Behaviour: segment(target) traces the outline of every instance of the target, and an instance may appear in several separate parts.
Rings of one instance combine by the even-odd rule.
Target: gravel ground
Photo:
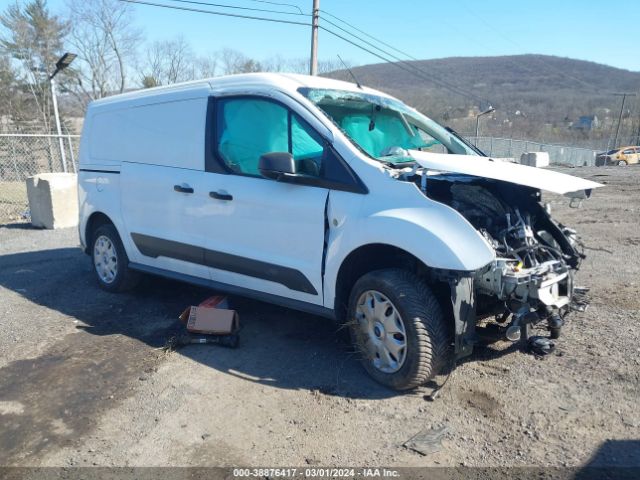
[[[212,346],[190,346],[167,354],[161,347],[179,328],[176,318],[185,305],[196,304],[211,293],[207,290],[150,277],[134,294],[113,295],[100,291],[93,280],[89,259],[78,249],[76,230],[42,231],[19,225],[0,227],[0,431],[0,465],[39,466],[298,466],[302,465],[441,466],[640,466],[640,343],[638,282],[640,247],[640,168],[578,168],[569,172],[608,184],[578,209],[569,209],[566,198],[549,197],[556,218],[580,232],[589,250],[576,283],[591,286],[591,308],[572,316],[553,354],[540,360],[503,341],[480,347],[458,367],[435,402],[426,401],[427,387],[401,395],[371,382],[330,321],[242,298],[230,298],[242,321],[241,348],[233,350]],[[421,429],[447,427],[440,451],[423,456],[401,446]]]

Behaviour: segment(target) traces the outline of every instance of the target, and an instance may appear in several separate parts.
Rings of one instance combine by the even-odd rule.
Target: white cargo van
[[[81,243],[91,257],[100,287],[113,292],[133,287],[140,272],[164,276],[329,317],[348,324],[366,370],[379,382],[399,390],[423,384],[451,360],[472,353],[477,319],[495,315],[511,340],[526,339],[531,324],[545,321],[553,337],[557,337],[563,318],[572,309],[573,276],[583,256],[576,233],[552,220],[540,203],[540,190],[586,197],[597,183],[546,170],[504,162],[487,157],[460,136],[386,94],[343,82],[315,77],[278,74],[249,74],[212,79],[118,95],[89,104],[81,140],[79,186]]]

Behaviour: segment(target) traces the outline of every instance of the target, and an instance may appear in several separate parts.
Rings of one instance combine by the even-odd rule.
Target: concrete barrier
[[[78,220],[77,175],[69,173],[44,173],[29,177],[26,181],[31,220],[32,226],[50,229],[72,227],[77,226]]]
[[[545,167],[549,166],[550,162],[549,152],[526,152],[521,155],[520,162],[521,164],[534,167]]]

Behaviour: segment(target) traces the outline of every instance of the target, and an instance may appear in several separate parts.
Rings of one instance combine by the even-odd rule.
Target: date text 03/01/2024
[[[393,469],[379,468],[324,468],[319,467],[315,468],[235,468],[232,473],[234,478],[242,478],[265,477],[271,478],[275,477],[288,478],[298,477],[307,478],[353,478],[357,477],[368,478],[375,478],[382,477],[391,478],[399,476],[399,472]]]

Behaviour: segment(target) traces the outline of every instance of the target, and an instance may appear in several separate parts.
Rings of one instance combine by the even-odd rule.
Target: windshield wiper
[[[481,150],[476,146],[474,145],[461,135],[449,126],[446,126],[445,129],[448,132],[452,134],[465,145],[470,148],[479,155],[485,157],[489,156]]]

